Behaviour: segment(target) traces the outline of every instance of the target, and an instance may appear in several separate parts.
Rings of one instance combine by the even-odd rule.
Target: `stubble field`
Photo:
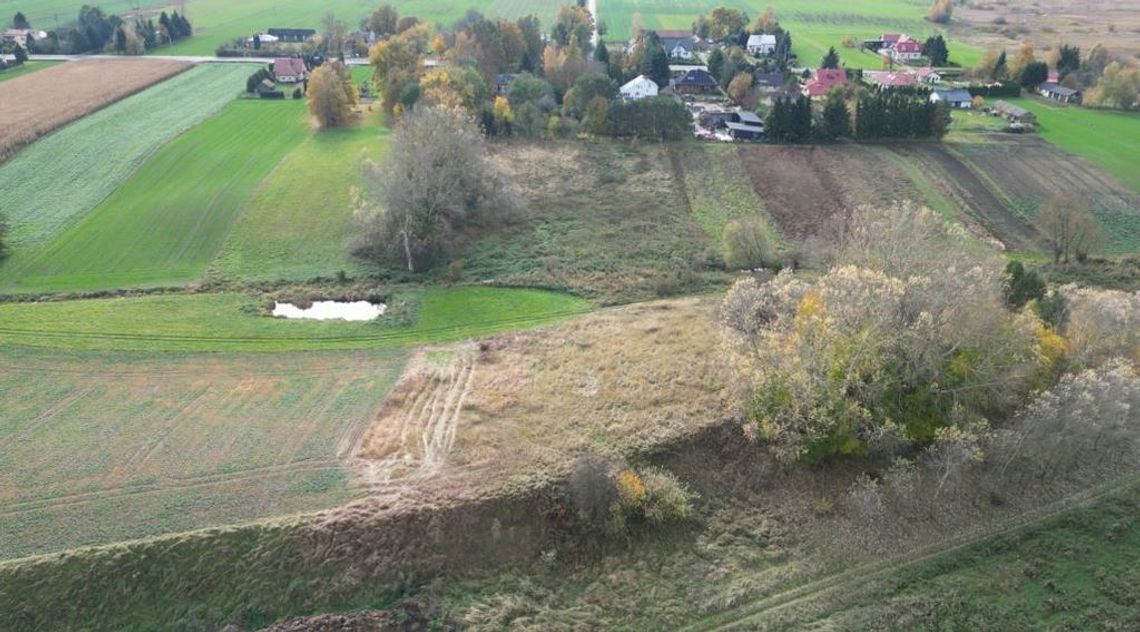
[[[4,118],[0,120],[0,163],[9,158],[25,145],[62,126],[189,68],[189,64],[180,61],[124,58],[116,59],[83,60],[75,63],[60,65],[0,83],[0,102],[5,104]]]

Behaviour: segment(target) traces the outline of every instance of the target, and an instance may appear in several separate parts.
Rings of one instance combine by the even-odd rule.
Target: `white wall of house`
[[[636,100],[657,96],[659,92],[659,86],[653,81],[642,74],[624,85],[620,89],[621,94],[625,99]]]

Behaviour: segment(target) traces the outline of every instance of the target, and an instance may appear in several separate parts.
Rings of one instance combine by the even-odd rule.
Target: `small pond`
[[[386,305],[382,303],[373,303],[366,301],[345,302],[341,301],[313,301],[310,307],[303,309],[291,303],[275,302],[272,316],[290,319],[364,321],[374,320],[385,313]]]

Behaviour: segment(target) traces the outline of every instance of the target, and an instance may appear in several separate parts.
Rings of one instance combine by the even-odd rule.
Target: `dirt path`
[[[685,630],[724,630],[765,628],[765,620],[772,616],[841,590],[850,595],[866,589],[873,580],[881,579],[902,569],[914,566],[967,548],[985,540],[1015,534],[1053,518],[1068,510],[1089,505],[1111,494],[1137,484],[1140,478],[1134,475],[1124,477],[1106,485],[1079,493],[1037,510],[1007,520],[992,528],[945,539],[937,544],[887,559],[856,566],[846,570],[740,606],[731,610],[716,614],[680,629]]]

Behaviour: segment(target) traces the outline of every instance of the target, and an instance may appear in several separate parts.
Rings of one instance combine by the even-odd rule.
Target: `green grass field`
[[[350,489],[345,459],[400,373],[406,356],[400,347],[364,352],[280,354],[117,354],[13,349],[0,350],[0,441],[4,455],[0,476],[0,559],[85,546],[337,506],[360,492]]]
[[[840,41],[848,35],[859,41],[877,36],[884,32],[906,32],[921,40],[939,30],[923,19],[929,4],[906,0],[884,0],[853,2],[838,0],[599,0],[600,19],[607,24],[609,31],[605,38],[609,41],[622,41],[630,38],[636,29],[689,29],[698,15],[708,13],[717,6],[725,5],[743,9],[753,21],[769,6],[773,7],[782,25],[791,32],[794,50],[804,65],[816,65],[830,47],[835,46],[844,64],[850,67],[879,68],[880,62],[878,56],[841,47]],[[975,65],[982,52],[971,46],[951,40],[951,60],[965,66]]]
[[[258,184],[286,154],[301,144],[309,133],[304,100],[267,101],[242,100],[229,105],[223,112],[170,143],[149,159],[143,167],[93,211],[56,238],[37,248],[18,249],[0,271],[2,283],[14,291],[85,290],[172,284],[199,279],[221,247],[240,210]]]
[[[1140,144],[1140,114],[1134,113],[1099,110],[1051,104],[1041,99],[1026,97],[1007,100],[1035,113],[1038,119],[1040,136],[1065,150],[1082,157],[1107,170],[1127,185],[1140,192],[1140,167],[1137,163],[1136,149]]]
[[[12,225],[12,237],[18,257],[24,245],[40,243],[54,237],[105,199],[162,145],[211,116],[240,93],[252,66],[244,64],[209,64],[194,68],[71,124],[27,147],[0,168],[0,199],[19,202],[4,204],[4,211]],[[6,264],[0,267],[0,278],[5,278]]]
[[[411,326],[383,319],[362,323],[276,319],[259,314],[264,302],[237,293],[160,295],[141,297],[32,303],[0,303],[0,344],[87,350],[207,351],[228,350],[250,351],[379,348],[448,341],[547,323],[585,312],[590,307],[586,301],[568,295],[537,290],[479,287],[398,291],[389,302],[407,304],[405,313],[419,314]]]
[[[19,66],[0,71],[0,82],[5,81],[56,65],[58,62],[44,61],[29,61]]]
[[[263,181],[244,207],[217,260],[210,269],[225,278],[244,279],[305,279],[334,276],[338,271],[361,272],[363,267],[347,255],[346,249],[352,205],[351,190],[358,185],[361,175],[360,162],[364,154],[377,160],[384,147],[388,130],[378,125],[376,112],[369,115],[356,127],[316,132],[290,153]]]

